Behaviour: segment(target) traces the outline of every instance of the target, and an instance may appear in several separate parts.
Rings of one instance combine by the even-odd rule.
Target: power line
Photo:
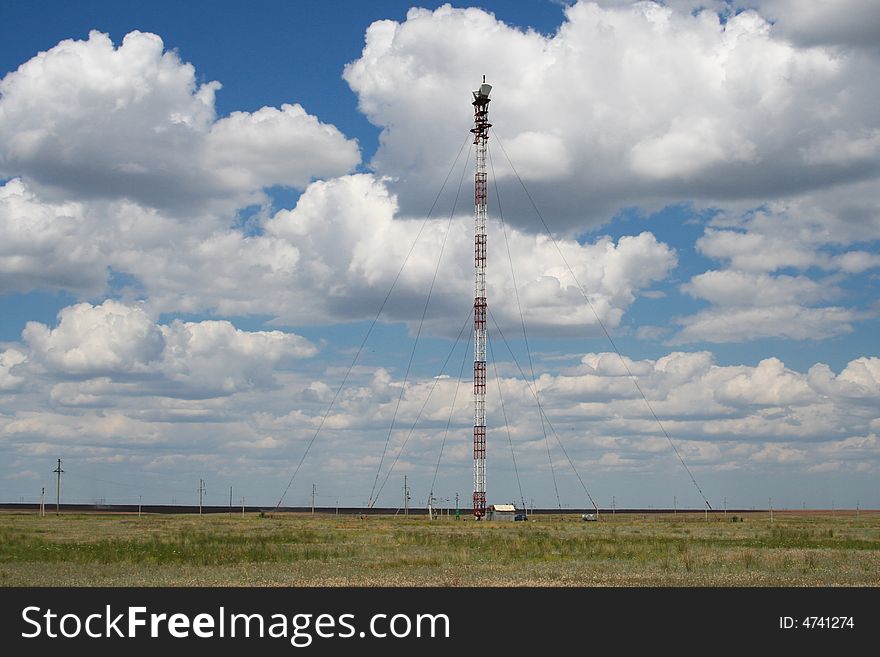
[[[546,414],[540,401],[537,394],[537,387],[527,378],[510,346],[493,315],[490,310],[489,315],[496,329],[501,337],[511,356],[516,367],[527,384],[528,389],[535,398],[539,409],[551,430],[568,462],[580,483],[590,502],[597,508],[595,501],[586,486],[572,459],[570,457],[552,423]]]
[[[528,357],[531,379],[535,381],[535,374],[533,362],[526,330],[525,322],[516,279],[509,242],[506,231],[506,224],[504,220],[499,186],[495,175],[494,164],[491,154],[491,150],[487,150],[495,189],[502,234],[504,238],[515,298],[517,305],[526,352]],[[542,431],[544,437],[548,460],[559,510],[562,510],[561,501],[550,446],[543,415],[539,413]]]
[[[287,484],[275,508],[276,512],[281,504],[325,423],[329,415],[346,383],[386,305],[433,212],[440,197],[470,137],[466,136],[436,196],[411,245],[407,254],[394,279],[354,356],[344,376],[308,445]]]
[[[56,493],[56,514],[60,513],[61,484],[61,475],[65,472],[62,468],[62,460],[59,458],[57,461],[57,467],[53,472],[57,474]]]
[[[434,379],[426,397],[405,439],[397,453],[378,490],[376,493],[375,498],[371,498],[370,507],[374,506],[385,485],[388,480],[414,431],[440,379],[438,378],[444,371],[461,338],[471,316],[471,310],[467,316],[452,347],[446,357],[438,375]]]
[[[514,451],[508,418],[506,412],[501,385],[500,377],[498,375],[497,367],[491,339],[488,343],[490,356],[493,366],[493,370],[498,389],[499,399],[506,431],[509,443],[512,461],[518,488],[520,495],[523,510],[525,506],[523,493],[519,474]]]
[[[521,177],[509,157],[500,139],[493,129],[493,132],[501,149],[543,226],[580,292],[586,301],[602,331],[614,350],[628,375],[632,381],[652,416],[673,450],[675,454],[708,508],[711,510],[711,505],[696,480],[653,408],[635,376],[630,369],[613,339],[578,279],[563,253]]]
[[[384,460],[391,437],[402,400],[405,394],[411,368],[418,345],[442,259],[445,249],[458,200],[460,196],[464,175],[470,155],[470,148],[463,168],[455,198],[443,238],[419,323],[407,365],[404,377],[382,453],[370,494],[369,505],[371,509],[375,502],[374,494]]]
[[[463,375],[464,367],[467,360],[469,349],[473,335],[469,333],[468,341],[463,352],[462,361],[454,392],[446,425],[437,460],[435,467],[429,492],[429,499],[432,497],[440,464],[444,450],[455,407],[456,400]],[[465,326],[470,319],[470,314],[465,322]]]

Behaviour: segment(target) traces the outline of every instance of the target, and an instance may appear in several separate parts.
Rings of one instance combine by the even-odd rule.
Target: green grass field
[[[600,522],[581,522],[578,516],[540,516],[526,523],[457,521],[445,518],[431,522],[420,517],[359,517],[327,515],[233,516],[70,514],[40,518],[34,514],[0,513],[0,585],[11,586],[438,586],[784,586],[880,586],[880,512],[862,512],[858,517],[853,513],[776,513],[773,524],[765,514],[746,514],[741,523],[720,514],[705,519],[702,514],[603,516]]]

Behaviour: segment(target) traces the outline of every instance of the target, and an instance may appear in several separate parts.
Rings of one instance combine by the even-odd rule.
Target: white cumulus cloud
[[[37,322],[29,322],[21,335],[29,352],[8,351],[4,361],[16,365],[29,361],[46,369],[53,376],[86,380],[85,384],[60,388],[54,391],[58,399],[69,405],[90,405],[114,393],[178,397],[213,397],[275,385],[274,371],[299,359],[314,356],[318,349],[304,337],[280,331],[242,331],[226,321],[185,322],[178,320],[166,325],[156,323],[142,306],[107,299],[98,307],[84,302],[64,309],[58,314],[58,325],[52,328]]]
[[[55,372],[74,375],[96,375],[110,373],[136,373],[148,371],[161,358],[165,343],[161,330],[141,307],[128,305],[108,299],[99,306],[83,303],[63,309],[58,316],[58,326],[52,329],[38,322],[28,322],[22,335],[36,360]]]
[[[552,36],[516,28],[479,9],[443,6],[434,11],[411,9],[403,22],[377,21],[368,28],[362,56],[347,66],[344,77],[358,96],[360,109],[383,131],[380,147],[372,162],[379,172],[398,178],[402,207],[408,215],[427,205],[429,192],[442,177],[471,121],[466,102],[483,73],[494,86],[490,114],[498,136],[555,229],[566,230],[607,221],[619,207],[696,199],[715,202],[741,199],[764,200],[862,177],[877,170],[873,136],[878,128],[875,99],[864,81],[880,75],[880,57],[857,55],[792,42],[758,11],[743,11],[721,18],[711,7],[702,11],[693,3],[575,3],[564,9],[564,21]],[[514,198],[517,186],[494,134],[489,147],[506,199]],[[525,199],[506,204],[516,223],[535,221]]]
[[[444,334],[457,331],[470,306],[473,290],[473,219],[469,216],[409,220],[399,217],[396,198],[383,181],[370,174],[356,174],[310,184],[293,209],[280,211],[265,221],[263,235],[246,236],[237,231],[216,232],[206,239],[193,238],[151,250],[149,258],[133,251],[118,260],[118,267],[136,276],[147,292],[151,307],[162,311],[215,312],[225,314],[269,313],[287,324],[310,324],[371,318],[397,278],[395,289],[384,309],[384,321],[418,321],[442,250],[442,254],[427,320]],[[585,245],[569,239],[557,242],[562,256],[550,239],[507,227],[507,243],[498,221],[489,225],[489,248],[493,264],[488,280],[490,306],[497,321],[505,327],[520,325],[506,247],[508,243],[527,324],[537,331],[580,335],[596,331],[596,319],[576,285],[582,285],[601,320],[616,326],[641,290],[666,277],[678,261],[675,252],[648,232],[613,240],[605,236]]]
[[[26,361],[27,357],[25,353],[16,349],[7,349],[0,352],[0,392],[14,390],[22,386],[25,382],[25,378],[14,373],[14,368]]]
[[[864,317],[859,311],[837,306],[828,306],[813,308],[792,304],[743,308],[712,308],[677,320],[683,328],[669,341],[674,344],[701,341],[718,343],[741,342],[765,338],[785,338],[797,340],[819,340],[853,332],[853,324]]]
[[[84,198],[128,198],[150,207],[193,210],[207,205],[228,210],[261,200],[260,189],[272,185],[303,187],[314,176],[336,175],[351,170],[360,160],[357,144],[331,126],[322,124],[297,105],[262,109],[254,113],[239,112],[217,121],[213,98],[221,85],[217,82],[198,83],[194,67],[166,49],[160,36],[136,31],[128,33],[117,48],[106,34],[92,31],[87,40],[66,40],[26,62],[0,82],[0,172],[8,176],[17,175],[56,194]]]
[[[95,241],[84,216],[87,211],[80,202],[41,203],[20,179],[13,179],[0,187],[0,293],[4,293],[63,288],[71,291],[92,293],[101,291],[106,283],[107,258]]]

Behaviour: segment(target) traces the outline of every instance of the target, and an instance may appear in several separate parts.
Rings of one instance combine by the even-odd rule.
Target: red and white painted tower
[[[486,443],[487,435],[486,412],[487,340],[487,304],[486,281],[487,243],[487,171],[486,167],[488,132],[491,125],[488,121],[489,94],[493,88],[484,81],[477,90],[473,91],[474,123],[475,165],[475,286],[474,313],[474,429],[473,512],[476,519],[482,518],[486,512]]]

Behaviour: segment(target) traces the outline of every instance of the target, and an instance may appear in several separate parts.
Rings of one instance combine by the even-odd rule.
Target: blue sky
[[[511,437],[490,380],[489,501],[521,500],[510,454],[515,453],[524,498],[555,507],[553,469],[563,505],[582,506],[586,498],[568,458],[601,505],[664,506],[673,498],[697,507],[701,499],[601,331],[602,320],[712,504],[757,505],[878,505],[880,359],[877,352],[880,127],[875,110],[878,92],[863,84],[880,70],[880,13],[863,2],[817,3],[806,10],[786,0],[739,3],[483,3],[478,7],[393,2],[119,3],[5,2],[0,37],[0,448],[0,500],[35,499],[59,456],[66,460],[68,501],[193,501],[199,477],[209,481],[209,501],[224,503],[229,485],[253,503],[274,504],[301,458],[420,228],[425,224],[387,306],[284,501],[303,505],[317,481],[323,502],[361,505],[387,476],[380,504],[395,505],[404,473],[424,500],[450,422],[434,494],[470,496],[469,386],[455,386],[463,345],[458,344],[440,382],[433,383],[472,302],[470,154],[463,153],[430,218],[425,216],[470,127],[469,90],[484,73],[494,85],[490,147],[509,240],[505,246],[494,191],[490,193],[490,306],[522,367],[527,361],[509,267],[514,267],[542,401],[565,449],[550,435],[550,457],[532,396],[497,331],[492,332]],[[513,162],[597,313],[591,311],[509,167]],[[440,248],[440,272],[402,398],[399,393]]]

